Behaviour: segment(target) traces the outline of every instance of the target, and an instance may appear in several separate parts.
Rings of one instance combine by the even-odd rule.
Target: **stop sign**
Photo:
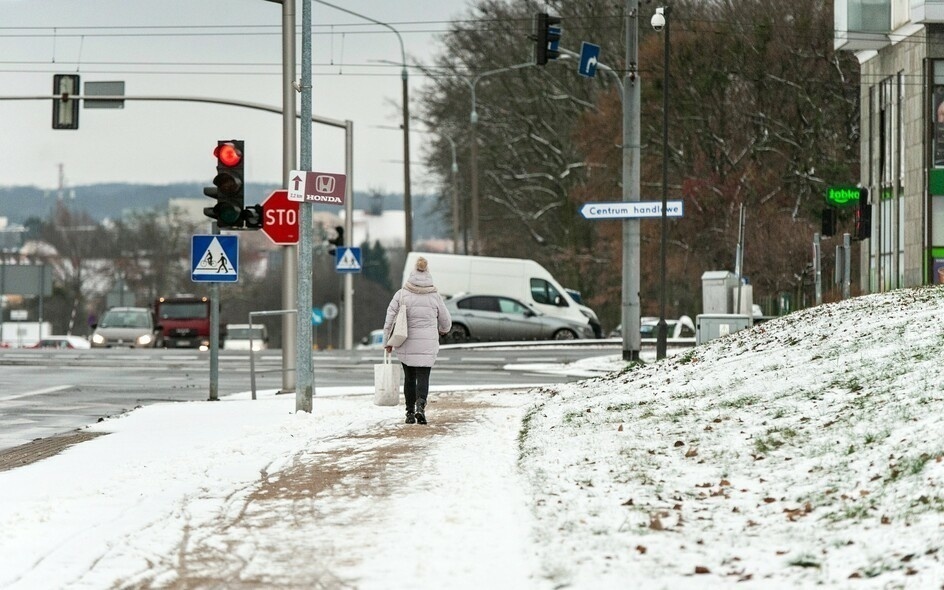
[[[299,237],[299,203],[288,200],[288,190],[275,190],[262,202],[263,214],[262,230],[275,244],[282,245],[297,244]]]

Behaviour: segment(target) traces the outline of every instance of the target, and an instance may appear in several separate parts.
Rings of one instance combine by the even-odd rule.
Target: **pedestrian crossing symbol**
[[[361,272],[362,266],[362,257],[361,248],[357,247],[346,247],[336,249],[336,271],[339,273],[357,273]]]
[[[193,235],[192,240],[191,256],[192,282],[236,282],[238,278],[238,241],[237,236],[223,235]]]

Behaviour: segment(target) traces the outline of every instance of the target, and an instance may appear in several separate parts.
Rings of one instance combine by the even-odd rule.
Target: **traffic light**
[[[821,222],[821,237],[830,237],[836,234],[837,220],[837,210],[831,207],[823,208]]]
[[[246,207],[243,212],[243,217],[246,229],[252,229],[254,230],[262,228],[264,211],[262,205],[257,204]]]
[[[53,78],[53,94],[58,97],[53,100],[52,123],[52,129],[66,129],[73,130],[78,129],[79,121],[79,100],[71,96],[80,94],[80,76],[73,74],[55,74]]]
[[[535,20],[535,33],[534,37],[535,43],[535,65],[545,65],[549,60],[553,60],[558,58],[560,54],[559,50],[559,42],[561,37],[560,18],[555,16],[551,16],[546,13],[537,13]]]
[[[329,248],[328,251],[331,254],[335,254],[338,247],[344,247],[344,230],[343,226],[335,226],[336,237],[329,239],[329,243],[334,247]]]
[[[213,153],[217,160],[217,173],[213,180],[214,187],[204,187],[204,194],[217,200],[216,206],[204,208],[204,215],[216,220],[219,228],[242,228],[244,219],[244,140],[219,140]]]
[[[855,215],[855,222],[856,238],[860,240],[870,238],[871,234],[871,216],[872,210],[869,201],[869,190],[866,188],[859,188],[859,200]]]

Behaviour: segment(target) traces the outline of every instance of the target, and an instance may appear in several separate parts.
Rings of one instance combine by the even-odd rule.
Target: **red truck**
[[[176,295],[171,297],[162,297],[156,300],[153,307],[155,322],[156,341],[154,346],[165,348],[198,348],[202,350],[208,350],[210,345],[210,298],[192,295]]]

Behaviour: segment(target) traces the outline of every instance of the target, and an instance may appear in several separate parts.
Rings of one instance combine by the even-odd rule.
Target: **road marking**
[[[39,395],[61,391],[73,387],[72,385],[59,385],[61,386],[56,386],[13,395],[0,397],[0,401],[12,400],[35,395]]]

